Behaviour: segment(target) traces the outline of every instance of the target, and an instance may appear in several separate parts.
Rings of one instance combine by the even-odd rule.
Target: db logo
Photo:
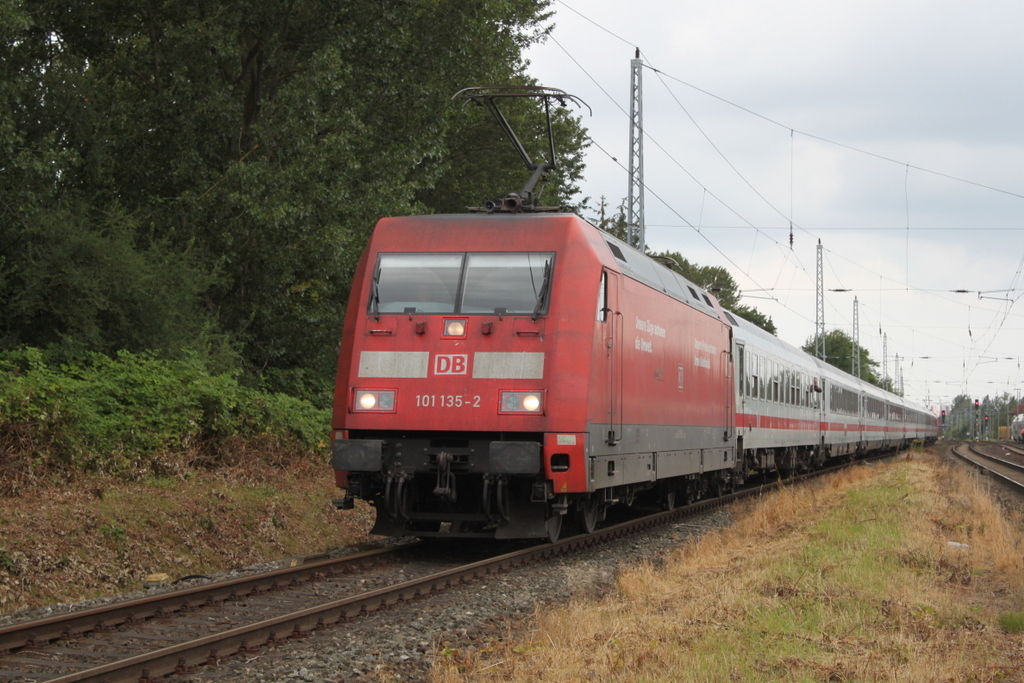
[[[445,355],[439,354],[435,356],[434,367],[434,375],[462,375],[467,374],[468,360],[468,355],[462,354]]]

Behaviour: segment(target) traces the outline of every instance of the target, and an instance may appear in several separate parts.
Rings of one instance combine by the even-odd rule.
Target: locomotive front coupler
[[[437,454],[436,462],[437,468],[437,482],[433,492],[440,499],[454,503],[457,501],[456,480],[451,468],[455,458],[451,453],[443,451]]]

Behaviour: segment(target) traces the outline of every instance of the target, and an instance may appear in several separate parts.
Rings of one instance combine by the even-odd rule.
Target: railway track
[[[1024,447],[1019,446],[1014,442],[1007,442],[999,442],[1005,449],[1020,456],[1024,457]]]
[[[582,535],[467,562],[439,557],[429,544],[416,543],[330,560],[318,561],[267,573],[0,628],[0,681],[15,683],[130,682],[151,683],[173,673],[189,673],[237,654],[249,654],[290,639],[301,639],[320,629],[336,627],[400,602],[421,599],[452,586],[582,550],[768,491],[780,484],[774,482],[600,529],[589,535]],[[836,471],[840,466],[787,480],[795,482]]]
[[[989,474],[1010,485],[1019,493],[1024,494],[1024,466],[984,453],[973,444],[965,443],[954,445],[950,452],[965,462],[979,468],[982,472]],[[1012,449],[1019,453],[1016,449]]]

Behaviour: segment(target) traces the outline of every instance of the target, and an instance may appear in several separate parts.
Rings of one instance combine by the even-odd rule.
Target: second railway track
[[[975,444],[961,443],[952,447],[951,452],[962,460],[997,478],[1013,488],[1020,495],[1024,495],[1024,465],[991,455],[984,452]]]

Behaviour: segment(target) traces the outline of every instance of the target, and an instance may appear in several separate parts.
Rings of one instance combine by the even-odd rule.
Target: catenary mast
[[[630,178],[627,202],[627,242],[642,252],[645,251],[644,195],[643,168],[642,75],[642,61],[638,47],[634,58],[631,62],[630,124],[630,141],[629,174]]]

